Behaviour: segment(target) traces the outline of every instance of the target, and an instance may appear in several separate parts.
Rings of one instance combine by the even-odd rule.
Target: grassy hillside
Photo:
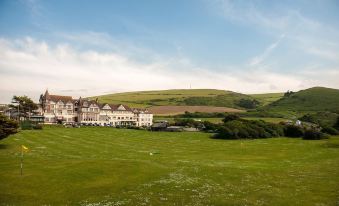
[[[248,95],[254,98],[260,102],[262,106],[264,106],[276,101],[283,97],[284,93],[267,93],[263,94],[250,94]]]
[[[174,105],[187,106],[213,106],[224,107],[241,108],[237,103],[242,99],[255,99],[252,97],[247,95],[224,90],[206,89],[177,89],[173,90],[147,91],[133,92],[119,93],[99,96],[91,97],[89,98],[94,99],[98,98],[99,102],[116,103],[121,103],[129,105],[133,107],[139,107],[162,106]]]
[[[289,112],[304,113],[308,112],[327,111],[339,111],[339,90],[321,87],[314,87],[309,89],[299,91],[294,93],[287,97],[284,97],[264,107],[264,109],[268,109],[269,111],[280,112]]]
[[[296,138],[277,138],[252,140],[222,141],[209,138],[211,134],[206,133],[186,132],[177,133],[169,132],[151,132],[139,130],[129,130],[104,127],[63,128],[47,127],[42,130],[24,131],[0,141],[0,205],[144,205],[259,205],[337,205],[339,192],[339,137],[332,137],[327,140],[307,141]],[[20,176],[20,145],[26,145],[30,150],[24,154],[23,176]]]

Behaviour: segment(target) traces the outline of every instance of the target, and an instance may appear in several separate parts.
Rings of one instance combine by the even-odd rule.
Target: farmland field
[[[0,204],[5,205],[282,205],[339,205],[339,136],[317,141],[307,141],[296,138],[280,138],[249,140],[219,140],[211,139],[208,133],[183,132],[179,133],[155,132],[97,127],[71,128],[46,127],[42,130],[23,131],[0,141]],[[31,149],[24,155],[24,174],[20,176],[20,148],[22,144]]]

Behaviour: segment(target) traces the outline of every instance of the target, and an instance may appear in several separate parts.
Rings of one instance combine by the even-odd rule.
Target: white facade
[[[153,121],[153,114],[151,114],[146,110],[136,109],[132,109],[125,105],[101,104],[96,101],[92,100],[82,99],[75,100],[68,96],[49,95],[48,91],[46,91],[45,95],[41,95],[40,99],[41,107],[42,105],[41,113],[45,118],[45,123],[59,123],[63,122],[72,123],[70,122],[86,123],[114,126],[129,126],[148,127],[152,125]]]

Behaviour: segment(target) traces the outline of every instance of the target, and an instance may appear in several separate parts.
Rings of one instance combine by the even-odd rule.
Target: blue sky
[[[184,88],[214,88],[249,93],[276,92],[290,90],[299,90],[314,86],[339,87],[339,1],[314,0],[310,1],[225,1],[220,0],[170,1],[110,1],[106,0],[96,1],[83,0],[73,1],[60,0],[56,1],[30,0],[1,0],[0,5],[0,67],[1,101],[8,101],[13,94],[28,94],[36,98],[37,94],[48,87],[52,92],[77,96],[81,95],[85,96],[124,91]]]

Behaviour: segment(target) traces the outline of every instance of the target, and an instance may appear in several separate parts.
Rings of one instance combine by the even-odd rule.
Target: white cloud
[[[8,102],[13,94],[27,94],[36,100],[39,94],[47,88],[56,93],[78,96],[86,96],[97,95],[109,92],[132,91],[164,89],[179,88],[189,88],[190,83],[193,88],[214,88],[249,93],[272,92],[303,89],[303,88],[322,84],[326,79],[319,81],[299,75],[289,75],[270,72],[264,69],[244,70],[236,73],[236,67],[232,73],[215,72],[207,68],[198,68],[186,58],[161,58],[151,63],[142,63],[134,61],[128,56],[114,52],[101,52],[93,50],[78,50],[68,44],[62,43],[52,46],[48,43],[29,38],[15,40],[0,39],[0,85],[1,97],[0,102]],[[331,87],[339,87],[339,83],[332,82]]]
[[[306,54],[311,54],[313,57],[330,61],[338,62],[339,58],[339,49],[338,40],[339,32],[338,28],[328,25],[327,22],[320,22],[314,19],[309,18],[303,15],[300,11],[296,10],[283,8],[266,10],[260,9],[254,5],[254,3],[250,1],[243,1],[221,0],[214,9],[219,10],[219,14],[229,21],[231,21],[245,25],[269,35],[276,36],[282,33],[286,34],[286,38],[290,44],[286,45],[291,49],[297,49]],[[268,47],[262,55],[251,60],[251,63],[255,65],[259,63],[268,56],[268,54],[275,48]],[[275,43],[270,46],[275,47]]]
[[[249,64],[251,65],[249,66],[255,66],[262,63],[271,53],[280,43],[281,41],[285,36],[284,34],[282,35],[281,35],[279,39],[275,42],[270,45],[265,49],[263,53],[251,59]]]

